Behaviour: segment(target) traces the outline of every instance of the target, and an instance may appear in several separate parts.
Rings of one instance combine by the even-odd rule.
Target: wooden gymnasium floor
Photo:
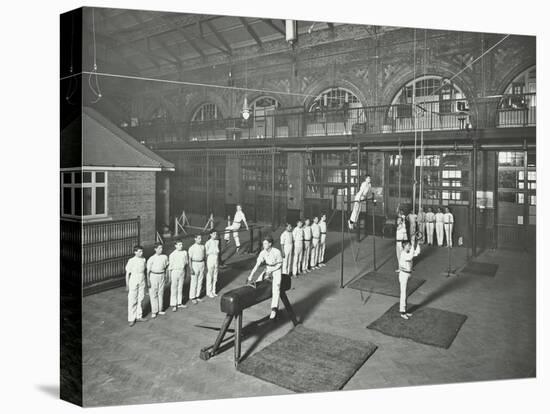
[[[297,280],[288,295],[299,316],[307,327],[377,344],[379,348],[346,385],[344,390],[531,377],[535,376],[535,311],[535,258],[533,254],[514,251],[486,251],[478,259],[501,264],[496,277],[470,276],[445,278],[441,273],[447,269],[447,250],[436,248],[422,252],[424,257],[415,266],[416,275],[427,280],[408,300],[412,302],[466,314],[468,319],[449,349],[442,349],[384,335],[365,328],[396,302],[396,298],[339,287],[340,262],[339,257],[340,233],[329,233],[328,266]],[[124,289],[120,288],[83,298],[84,404],[88,406],[143,403],[286,394],[290,391],[237,372],[233,364],[233,353],[231,349],[205,362],[199,358],[199,349],[213,343],[217,331],[196,325],[218,328],[224,317],[219,310],[219,296],[175,313],[168,310],[166,315],[131,328],[127,324],[127,301]],[[372,238],[368,237],[359,244],[348,242],[345,254],[345,281],[349,282],[360,272],[372,268]],[[248,338],[243,343],[243,355],[257,351],[288,332],[292,325],[285,318],[269,330]],[[220,271],[219,284],[221,293],[242,284],[247,274],[247,264],[242,262]],[[392,272],[396,265],[393,241],[377,238],[377,264],[385,271]],[[268,315],[270,305],[266,302],[244,312],[244,325]],[[466,249],[455,247],[452,251],[453,268],[463,266],[466,260]],[[358,262],[353,261],[353,253],[358,251]]]

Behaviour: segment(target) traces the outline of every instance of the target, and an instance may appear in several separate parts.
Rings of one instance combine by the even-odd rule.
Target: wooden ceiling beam
[[[168,20],[168,22],[172,27],[175,30],[179,33],[182,34],[185,39],[193,48],[196,52],[197,51],[203,58],[207,56],[205,54],[196,42],[201,42],[226,54],[230,55],[232,53],[228,50],[206,39],[187,30],[182,27],[176,22],[172,20],[172,22],[167,16],[163,16],[163,20]]]
[[[177,65],[181,65],[181,60],[178,55],[171,50],[162,40],[157,37],[147,37],[148,43],[153,38],[155,42],[162,49],[177,62]],[[128,10],[129,13],[132,17],[138,24],[143,25],[146,23],[140,15],[134,10]],[[147,49],[151,52],[150,48]]]
[[[262,48],[263,44],[261,40],[250,24],[246,21],[246,18],[240,17],[239,18],[244,27],[260,48]]]
[[[272,28],[276,31],[284,36],[286,36],[286,31],[277,25],[276,25],[272,19],[262,19],[262,21],[269,25]]]
[[[224,46],[227,51],[227,53],[231,55],[232,53],[232,49],[228,42],[225,39],[217,30],[214,26],[210,21],[205,22],[205,23],[209,29],[214,35],[220,43]]]

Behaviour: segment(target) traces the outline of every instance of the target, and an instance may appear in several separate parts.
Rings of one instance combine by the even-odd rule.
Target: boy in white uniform
[[[443,222],[444,223],[444,227],[445,235],[448,247],[452,247],[453,246],[452,235],[454,223],[454,218],[448,207],[446,207],[445,210]]]
[[[169,264],[168,268],[171,284],[170,289],[171,293],[170,298],[170,306],[172,307],[172,311],[175,312],[180,308],[184,308],[187,306],[182,304],[183,298],[183,285],[185,278],[185,270],[188,264],[188,254],[183,248],[183,244],[181,240],[177,240],[175,243],[175,250],[169,255]]]
[[[168,264],[168,257],[162,253],[163,251],[163,245],[160,243],[156,243],[154,249],[156,253],[147,260],[147,279],[149,288],[149,293],[151,305],[151,317],[155,318],[159,315],[163,315],[165,314],[163,306],[164,292],[165,284],[167,276]]]
[[[126,290],[128,293],[128,320],[129,326],[133,326],[137,322],[143,322],[148,321],[142,317],[142,303],[145,293],[145,280],[146,262],[144,257],[143,259],[143,247],[138,245],[134,246],[134,257],[129,259],[125,268],[126,272],[125,280],[126,282]]]
[[[359,191],[355,194],[352,212],[349,220],[348,221],[348,225],[350,230],[354,229],[354,224],[356,223],[359,216],[360,211],[361,207],[361,202],[365,200],[371,188],[371,180],[370,175],[366,175],[365,179],[360,186]]]
[[[200,298],[204,276],[205,266],[204,262],[206,254],[205,247],[201,244],[202,238],[200,234],[195,236],[195,243],[189,248],[188,253],[189,259],[191,266],[191,273],[190,292],[189,297],[193,304],[203,301]]]
[[[281,234],[280,238],[280,242],[282,250],[284,257],[283,255],[282,273],[289,275],[291,274],[292,255],[293,245],[293,235],[292,228],[291,224],[287,223],[286,228]]]
[[[411,240],[416,240],[417,222],[417,215],[413,212],[415,211],[411,211],[408,215],[409,227],[409,236]]]
[[[312,270],[319,269],[318,264],[318,253],[321,233],[319,223],[319,218],[314,216],[313,220],[313,224],[311,225],[312,241],[310,266]]]
[[[424,207],[421,207],[418,213],[417,222],[418,231],[421,235],[421,243],[425,243],[425,238],[426,218],[426,214],[424,210]]]
[[[302,273],[303,252],[304,244],[303,240],[304,240],[303,222],[299,219],[296,226],[293,231],[294,252],[293,265],[293,274],[295,277]]]
[[[281,251],[274,247],[273,246],[273,240],[271,236],[266,236],[262,242],[263,248],[258,257],[257,261],[246,281],[250,284],[256,271],[258,270],[259,266],[265,263],[266,267],[265,271],[258,277],[257,282],[261,281],[272,276],[272,295],[270,319],[275,319],[277,314],[280,292],[282,259]]]
[[[310,272],[309,267],[309,263],[311,251],[312,230],[309,219],[305,219],[305,224],[303,230],[304,236],[304,240],[303,259],[302,268],[303,272],[308,273]]]
[[[427,241],[428,245],[433,245],[433,240],[435,221],[435,215],[431,207],[430,208],[429,206],[428,211],[426,214],[426,225]]]
[[[396,240],[396,256],[398,264],[401,256],[401,253],[403,249],[403,242],[408,240],[406,226],[401,216],[397,217]]]
[[[208,297],[213,298],[217,296],[216,289],[218,274],[219,248],[219,241],[217,238],[217,234],[216,230],[210,230],[210,239],[205,243],[206,263],[207,268],[206,285],[206,293]]]
[[[237,204],[235,213],[232,225],[225,230],[233,230],[233,239],[234,237],[237,253],[239,253],[240,245],[239,231],[238,231],[243,223],[248,231],[249,227],[246,220],[245,215],[240,204]]]
[[[326,246],[327,228],[326,218],[326,214],[322,214],[321,219],[319,223],[320,231],[320,240],[319,247],[318,264],[321,268],[322,267],[326,266],[324,262],[324,258]]]
[[[444,215],[442,212],[441,208],[437,208],[437,212],[435,215],[435,227],[438,246],[441,247],[443,246],[444,228]]]
[[[400,302],[399,309],[401,318],[408,320],[413,315],[407,311],[407,284],[412,273],[413,257],[417,257],[420,252],[419,245],[416,244],[414,249],[409,241],[405,241],[403,244],[403,249],[400,256],[399,263]]]

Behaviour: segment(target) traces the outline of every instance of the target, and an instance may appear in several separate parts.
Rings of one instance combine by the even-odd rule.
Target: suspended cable
[[[413,45],[413,77],[412,104],[412,108],[414,135],[414,148],[413,171],[413,183],[412,206],[412,213],[415,214],[416,188],[417,183],[416,170],[417,148],[417,109],[415,104],[416,86],[416,29],[415,27],[413,37],[414,38]]]
[[[69,68],[70,78],[66,96],[65,98],[68,103],[72,105],[75,104],[71,100],[78,88],[78,80],[74,78],[73,74],[74,66],[74,58],[73,54],[74,44],[74,13],[71,16],[71,31],[70,54],[70,64]],[[74,83],[74,88],[73,86]]]
[[[507,34],[500,40],[491,47],[485,51],[479,56],[466,66],[458,72],[457,72],[447,80],[450,82],[455,78],[458,76],[475,63],[481,59],[509,37],[512,35],[508,34]],[[440,87],[433,92],[434,95],[446,86],[446,85],[442,84]]]
[[[95,20],[95,10],[96,9],[92,8],[92,35],[93,57],[93,70],[89,73],[88,80],[88,84],[90,88],[96,97],[91,103],[97,103],[102,97],[101,90],[99,84],[97,72],[97,52],[96,47],[97,47],[96,43]],[[91,83],[93,78],[93,84]]]

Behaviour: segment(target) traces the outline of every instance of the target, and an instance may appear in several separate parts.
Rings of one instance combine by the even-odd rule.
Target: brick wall
[[[155,190],[156,186],[155,179],[155,172],[119,171],[108,171],[108,211],[110,216],[114,219],[134,218],[137,216],[141,216],[141,242],[144,244],[150,244],[154,242],[155,238],[155,211],[156,199]]]

